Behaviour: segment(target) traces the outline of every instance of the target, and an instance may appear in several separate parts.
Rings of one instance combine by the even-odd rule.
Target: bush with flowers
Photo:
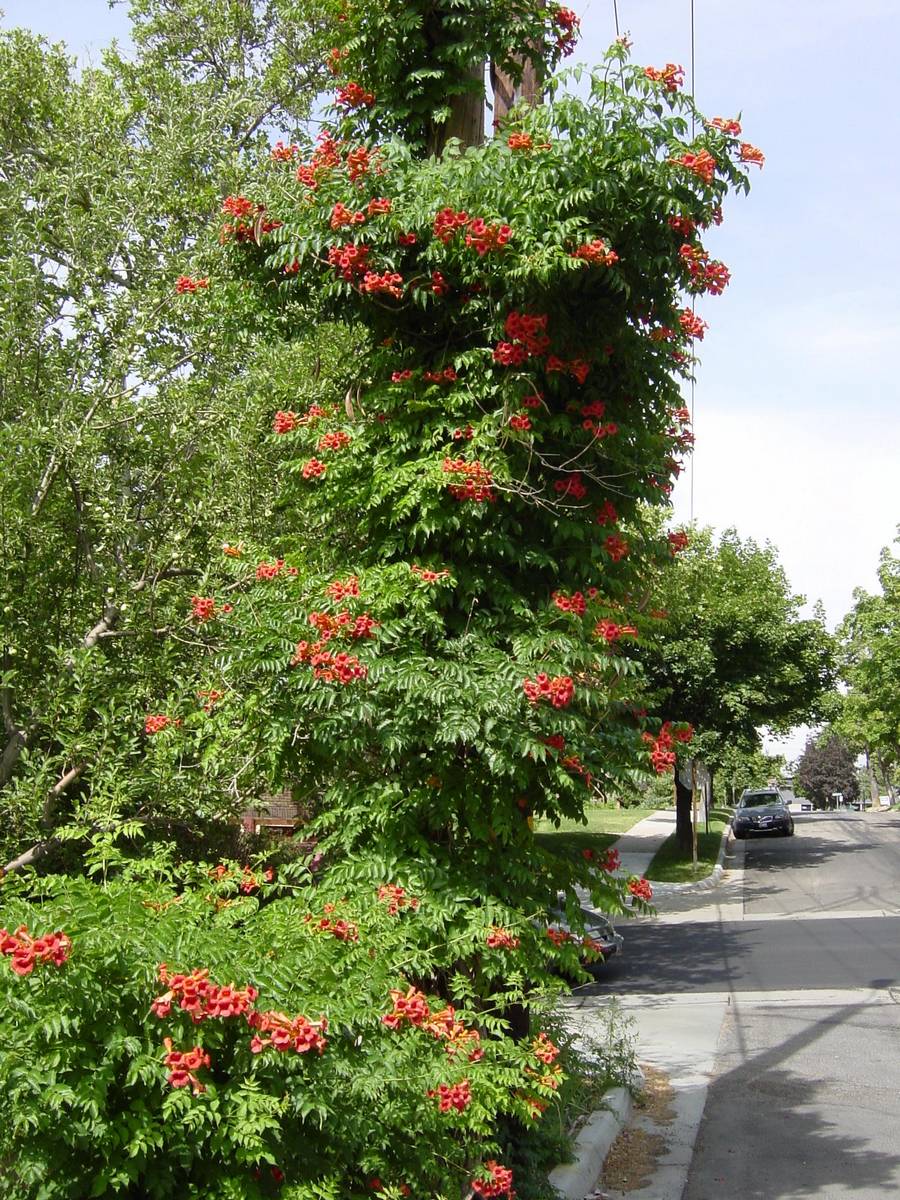
[[[307,863],[277,869],[233,863],[176,867],[160,853],[100,883],[60,876],[7,876],[0,885],[4,926],[0,936],[0,1196],[77,1199],[89,1196],[259,1198],[450,1196],[498,1178],[506,1147],[498,1139],[498,1119],[532,1127],[546,1107],[556,1108],[562,1076],[559,1043],[539,1028],[523,1041],[505,1036],[504,1009],[526,998],[522,955],[492,942],[492,909],[473,905],[447,938],[447,904],[388,879],[344,896],[324,883],[314,888]],[[543,930],[527,921],[515,926],[517,949],[539,942]],[[455,962],[451,1004],[435,987],[444,963]]]
[[[363,81],[374,99],[307,147],[277,154],[252,187],[252,209],[266,214],[270,232],[236,241],[225,226],[221,285],[257,295],[259,326],[285,339],[321,320],[345,321],[359,339],[359,358],[347,366],[346,391],[324,393],[309,407],[273,412],[272,442],[285,478],[284,501],[298,532],[211,571],[209,587],[232,597],[233,611],[217,633],[217,665],[234,687],[232,721],[245,731],[247,751],[270,777],[300,781],[320,810],[318,830],[349,886],[358,865],[372,855],[422,861],[460,896],[487,895],[508,906],[543,907],[558,889],[572,901],[575,883],[593,886],[603,907],[621,909],[623,886],[542,855],[532,836],[535,818],[580,817],[593,790],[625,785],[639,770],[669,771],[692,731],[651,718],[636,651],[657,635],[656,576],[684,545],[685,534],[664,534],[660,517],[692,436],[680,390],[706,326],[688,302],[690,292],[720,290],[721,271],[707,279],[701,231],[718,222],[727,191],[746,188],[746,152],[733,122],[705,122],[677,87],[677,73],[631,67],[626,45],[617,42],[581,99],[548,83],[548,104],[516,111],[493,141],[427,158],[427,138],[374,142],[365,137],[375,113],[386,132],[397,102],[382,103],[374,74]],[[276,575],[253,567],[278,555]],[[349,12],[349,56],[359,44]],[[337,55],[338,76],[351,59]]]

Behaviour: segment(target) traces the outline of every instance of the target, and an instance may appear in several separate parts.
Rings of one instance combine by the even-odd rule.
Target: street
[[[761,1003],[725,1013],[711,1082],[683,1200],[714,1200],[724,1188],[745,1200],[809,1196],[820,1198],[896,1196],[900,1185],[900,1112],[897,1001],[887,997],[881,1000],[848,993],[846,999],[793,1006]]]
[[[795,816],[796,836],[786,839],[755,838],[746,840],[746,869],[744,881],[744,909],[746,917],[779,913],[810,915],[873,911],[892,911],[900,915],[900,872],[900,821],[895,813],[864,815],[845,811]]]
[[[660,917],[619,924],[626,940],[624,955],[570,1000],[573,1023],[590,1030],[591,1014],[614,1000],[637,1022],[639,1059],[666,1071],[676,1090],[675,1120],[660,1130],[667,1144],[650,1181],[622,1193],[600,1185],[606,1194],[631,1200],[719,1200],[723,1191],[745,1200],[856,1197],[867,1200],[900,1194],[900,841],[900,819],[894,814],[849,813],[797,815],[794,838],[754,839],[732,845],[722,886],[704,893],[660,896]],[[649,1128],[646,1118],[636,1118],[635,1128]]]
[[[893,917],[782,921],[763,921],[690,923],[618,925],[626,939],[625,955],[605,968],[601,980],[578,990],[580,995],[669,994],[681,992],[776,991],[800,988],[811,989],[900,986],[900,916]]]

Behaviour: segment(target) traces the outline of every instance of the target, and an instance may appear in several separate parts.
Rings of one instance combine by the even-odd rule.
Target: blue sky
[[[900,333],[900,239],[897,235],[900,164],[896,118],[896,56],[900,38],[900,4],[895,0],[795,0],[790,4],[763,6],[744,0],[695,0],[696,97],[706,115],[742,116],[745,137],[768,155],[764,169],[754,173],[751,196],[730,201],[724,225],[706,240],[733,273],[725,296],[705,299],[698,310],[709,322],[696,389],[694,509],[696,520],[776,544],[794,590],[823,603],[832,625],[849,609],[854,586],[874,588],[879,549],[893,540],[900,517],[900,418],[896,399]],[[127,38],[127,10],[94,0],[6,0],[4,25],[23,24],[92,57],[113,37]],[[690,0],[618,0],[619,26],[632,37],[634,62],[653,65],[683,63],[690,83]],[[595,62],[615,35],[613,0],[570,1],[582,17],[582,40],[572,61]],[[690,516],[690,469],[675,492],[676,518]]]
[[[749,197],[730,201],[724,225],[707,241],[732,270],[732,284],[722,297],[705,299],[701,310],[711,327],[703,344],[696,390],[694,508],[696,519],[776,544],[794,589],[824,602],[831,623],[848,610],[854,585],[874,587],[878,550],[893,539],[900,516],[900,420],[897,408],[896,356],[900,348],[900,241],[895,234],[899,175],[893,95],[900,30],[900,6],[892,0],[861,0],[851,6],[831,0],[797,0],[789,5],[767,6],[723,0],[695,0],[696,97],[707,115],[742,116],[745,136],[768,156]],[[657,65],[674,62],[690,66],[690,0],[618,0],[620,27],[631,32],[635,62]],[[614,33],[612,0],[593,0],[584,11],[582,53],[598,51]],[[675,496],[677,516],[689,513],[689,478]]]

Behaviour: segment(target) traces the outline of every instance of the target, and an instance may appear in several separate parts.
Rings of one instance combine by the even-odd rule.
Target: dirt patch
[[[666,1074],[653,1066],[642,1064],[645,1080],[643,1092],[635,1103],[635,1114],[630,1125],[621,1131],[609,1151],[603,1165],[600,1186],[613,1192],[629,1192],[638,1190],[650,1183],[659,1161],[667,1149],[667,1141],[662,1133],[654,1132],[653,1127],[665,1127],[675,1119],[675,1112],[673,1107],[674,1091]]]
[[[603,1187],[622,1192],[634,1191],[646,1186],[651,1180],[659,1159],[666,1149],[666,1141],[662,1135],[648,1132],[640,1128],[626,1128],[619,1135],[610,1150],[604,1163],[601,1177]]]
[[[663,1071],[648,1064],[642,1064],[645,1081],[644,1090],[635,1103],[635,1109],[658,1125],[668,1125],[675,1119],[673,1104],[675,1094],[668,1077]]]

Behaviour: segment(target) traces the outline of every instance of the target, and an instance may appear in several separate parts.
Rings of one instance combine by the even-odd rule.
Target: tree
[[[346,348],[346,361],[289,402],[284,386],[267,392],[277,520],[206,556],[200,576],[167,588],[173,622],[197,652],[174,672],[141,675],[151,706],[131,725],[133,774],[151,796],[226,761],[262,786],[298,780],[316,811],[322,862],[309,922],[277,909],[278,940],[240,948],[258,929],[246,907],[219,907],[206,867],[190,899],[125,891],[142,919],[116,924],[127,967],[117,981],[132,1013],[148,986],[133,932],[172,920],[175,936],[155,942],[167,974],[194,975],[187,917],[182,941],[177,903],[211,926],[209,958],[263,978],[280,1004],[306,991],[335,1012],[336,1067],[317,1091],[272,1084],[265,1101],[285,1107],[313,1151],[339,1117],[338,1150],[297,1155],[289,1185],[298,1200],[409,1188],[417,1195],[510,1194],[514,1180],[496,1156],[530,1135],[530,1121],[558,1088],[554,1048],[531,1033],[528,1007],[593,950],[549,915],[560,899],[576,932],[583,886],[608,911],[646,910],[647,881],[616,874],[613,861],[565,860],[542,851],[533,838],[534,818],[582,817],[593,785],[621,783],[649,766],[669,767],[672,743],[690,730],[646,715],[642,668],[627,649],[653,626],[639,602],[671,555],[658,519],[687,440],[680,388],[706,327],[683,293],[722,290],[728,275],[699,242],[729,191],[749,186],[742,164],[762,161],[731,121],[704,122],[680,90],[677,69],[632,68],[619,41],[580,98],[548,80],[546,106],[518,110],[488,143],[466,147],[431,135],[447,119],[445,98],[473,90],[473,31],[500,29],[507,43],[486,49],[511,70],[546,44],[549,62],[572,40],[574,14],[545,4],[398,2],[343,10],[332,55],[342,116],[314,142],[281,143],[224,198],[221,218],[194,250],[208,285],[185,284],[196,344],[211,336],[205,303],[231,336],[273,364],[327,336]],[[271,1163],[280,1126],[225,1143],[201,1098],[182,1093],[173,1145],[197,1171],[209,1171],[208,1143],[248,1168]],[[437,1079],[440,1153],[421,1153],[436,1119],[405,1071],[416,1056],[387,1051],[383,1082],[363,1069],[381,1029],[455,1042]],[[416,69],[384,70],[360,57],[377,19],[389,38],[415,36],[441,51]],[[337,914],[344,899],[361,938],[376,902],[409,925],[408,938],[359,946]],[[113,821],[72,793],[74,836],[113,837]],[[297,948],[321,934],[342,944],[305,977]],[[224,1064],[215,1095],[234,1097],[247,1060],[237,1055]],[[370,957],[375,991],[364,1020],[349,1008]],[[36,952],[29,931],[7,935],[3,952],[16,961]],[[227,353],[211,367],[214,379],[234,368],[236,389],[255,377]],[[71,1159],[78,1130],[56,1123],[52,1150]],[[121,616],[121,640],[147,633],[147,612]],[[57,994],[65,1018],[80,1002],[75,973]],[[210,871],[243,892],[246,873],[225,864]],[[25,1007],[12,1006],[6,1045],[16,1047]],[[216,943],[217,921],[236,932],[237,948]],[[257,1197],[252,1180],[230,1181],[231,1195]],[[370,1109],[387,1095],[377,1146]],[[103,939],[85,936],[85,956],[104,955]],[[209,1135],[198,1147],[182,1131],[196,1123]],[[145,1047],[149,1016],[137,1009],[138,1041]],[[492,1046],[483,1069],[471,1033]],[[89,863],[128,876],[127,862]],[[78,902],[82,930],[100,925]],[[441,1083],[460,1101],[441,1108]],[[546,1092],[522,1091],[523,1072]]]
[[[841,673],[848,687],[835,726],[852,746],[865,753],[874,795],[878,793],[873,768],[877,768],[890,794],[894,794],[892,776],[900,760],[900,559],[886,547],[882,552],[878,575],[882,594],[871,595],[858,588],[854,593],[855,604],[838,631],[841,644]]]
[[[845,741],[830,729],[826,729],[821,735],[809,739],[795,771],[795,781],[818,809],[832,806],[834,794],[840,793],[845,801],[855,801],[859,795],[859,787],[855,764],[855,757]]]
[[[678,553],[675,570],[662,577],[661,599],[667,615],[660,623],[660,635],[643,657],[665,713],[690,721],[697,732],[692,750],[714,770],[724,765],[729,752],[751,754],[759,749],[761,726],[780,732],[815,718],[833,686],[833,645],[820,616],[801,620],[799,613],[804,598],[791,593],[773,546],[761,547],[730,529],[716,541],[710,530],[691,529],[687,548]],[[687,854],[691,845],[690,790],[679,782],[677,786],[677,833],[682,850]]]
[[[282,224],[260,246],[250,237],[232,241],[235,268],[247,271],[284,331],[341,314],[369,332],[368,345],[348,401],[284,415],[285,435],[298,448],[288,494],[318,548],[295,575],[254,600],[249,625],[236,612],[223,632],[223,661],[255,675],[255,716],[263,705],[267,747],[325,797],[323,827],[345,852],[427,845],[452,878],[459,876],[462,847],[479,883],[505,904],[546,895],[524,816],[581,814],[588,777],[609,786],[643,763],[636,666],[623,648],[649,623],[635,605],[650,566],[669,562],[669,547],[646,514],[661,504],[685,436],[676,375],[687,371],[687,346],[704,331],[676,296],[706,252],[682,240],[713,217],[719,187],[678,139],[682,126],[659,102],[681,109],[682,96],[644,71],[628,74],[624,92],[609,74],[592,78],[590,103],[571,98],[515,114],[504,138],[429,160],[425,133],[372,149],[351,119],[321,140],[309,161],[278,161],[253,193],[230,202],[246,221],[263,209]],[[407,106],[374,75],[341,83],[338,105],[361,115],[362,126],[408,133]],[[708,160],[740,185],[723,159],[733,145],[726,134]],[[373,635],[353,645],[347,636],[359,609]],[[342,77],[360,36],[347,17],[348,58],[335,57]],[[346,658],[347,679],[333,672],[334,638]],[[344,551],[326,574],[325,536]],[[295,614],[306,612],[318,635],[305,637]],[[625,70],[621,44],[609,56]],[[554,886],[569,887],[554,866]],[[624,181],[638,170],[641,189]]]
[[[780,779],[786,770],[786,761],[783,755],[771,755],[758,748],[751,751],[743,751],[733,743],[727,743],[716,760],[716,771],[721,780],[726,796],[730,794],[732,805],[745,789],[763,787]]]
[[[267,122],[294,126],[305,117],[322,76],[322,20],[302,5],[195,3],[189,8],[146,0],[134,5],[136,62],[109,50],[100,68],[76,71],[63,52],[20,30],[0,37],[0,149],[3,159],[0,237],[5,279],[0,300],[0,558],[0,700],[3,722],[0,765],[4,849],[12,853],[65,819],[73,794],[104,814],[123,806],[178,818],[219,815],[240,803],[240,787],[226,800],[227,780],[187,771],[151,797],[140,778],[137,718],[167,681],[194,667],[206,649],[171,605],[173,580],[199,580],[211,546],[235,530],[256,531],[270,522],[273,490],[261,468],[261,409],[272,393],[344,354],[322,331],[314,351],[297,344],[278,370],[267,348],[247,340],[236,299],[225,305],[204,286],[213,246],[200,247],[198,237],[237,176],[240,155],[268,151]]]

